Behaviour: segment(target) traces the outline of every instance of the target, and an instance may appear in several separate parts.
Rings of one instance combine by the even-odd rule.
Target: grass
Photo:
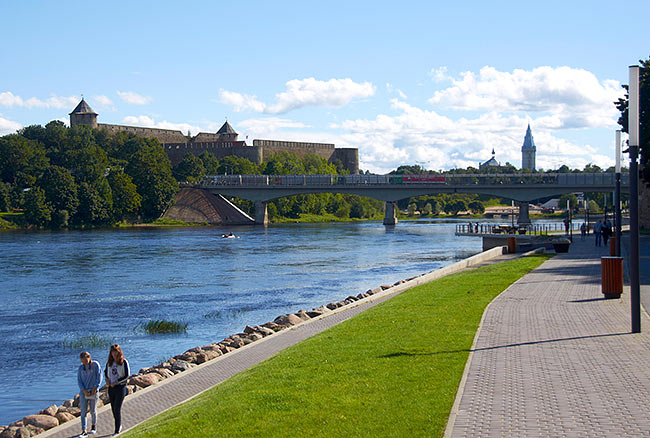
[[[204,437],[355,436],[416,436],[429,437],[442,436],[477,328],[486,305],[513,282],[546,260],[548,255],[523,258],[452,275],[405,292],[380,305],[288,349],[192,399],[153,418],[124,435],[131,438],[171,436]]]
[[[163,334],[186,333],[188,324],[183,322],[174,321],[166,320],[151,320],[146,323],[142,324],[142,328],[146,333],[152,335],[159,334]]]
[[[63,341],[63,347],[67,349],[74,350],[85,348],[95,348],[104,347],[108,346],[112,344],[112,340],[103,336],[95,334],[89,334],[91,335],[82,336],[74,339],[68,340],[67,339]]]

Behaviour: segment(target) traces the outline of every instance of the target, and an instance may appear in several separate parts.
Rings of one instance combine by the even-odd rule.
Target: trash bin
[[[516,238],[512,237],[508,237],[507,240],[507,245],[508,253],[515,253],[516,251]]]
[[[609,238],[609,255],[612,256],[616,256],[616,237],[613,236]]]
[[[605,298],[620,298],[623,290],[623,257],[611,257],[601,257],[602,292],[605,296]]]

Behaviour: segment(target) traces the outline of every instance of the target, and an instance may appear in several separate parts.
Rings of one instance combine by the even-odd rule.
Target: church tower
[[[70,120],[70,126],[73,127],[77,125],[87,125],[93,128],[97,128],[97,118],[98,114],[93,111],[91,107],[87,104],[83,98],[77,106],[70,114],[69,112]]]
[[[525,136],[524,142],[521,149],[522,153],[522,164],[521,168],[524,169],[536,170],[536,146],[535,146],[530,125],[529,123]]]

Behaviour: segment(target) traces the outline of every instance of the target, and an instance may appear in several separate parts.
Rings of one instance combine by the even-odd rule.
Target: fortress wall
[[[335,160],[340,160],[344,168],[350,171],[351,174],[359,174],[359,156],[357,148],[339,148],[335,149],[333,153],[329,159],[330,164]]]
[[[137,127],[120,125],[106,124],[98,124],[98,129],[106,129],[111,132],[125,132],[132,133],[138,136],[148,138],[155,138],[162,144],[170,143],[177,144],[186,144],[188,140],[179,130],[171,130],[156,128]]]
[[[334,152],[335,148],[334,144],[299,142],[268,140],[257,140],[253,140],[253,145],[262,147],[264,151],[264,155],[263,158],[268,158],[273,154],[279,152],[288,152],[293,153],[302,158],[303,157],[308,154],[313,154],[329,160]]]

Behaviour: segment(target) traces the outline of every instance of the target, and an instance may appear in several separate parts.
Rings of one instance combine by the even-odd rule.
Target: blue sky
[[[650,1],[569,1],[534,2],[335,1],[323,2],[290,1],[152,2],[73,2],[29,1],[0,3],[0,36],[4,44],[0,59],[0,136],[25,126],[66,119],[82,93],[103,122],[182,129],[184,133],[215,132],[227,118],[243,139],[271,139],[335,143],[339,147],[359,147],[361,167],[382,174],[402,164],[419,164],[432,170],[471,165],[489,159],[493,147],[498,161],[521,165],[521,145],[529,122],[536,142],[538,167],[552,169],[564,164],[580,168],[589,163],[612,166],[617,113],[611,102],[621,95],[620,83],[627,83],[628,66],[650,56],[650,33],[647,29]]]

